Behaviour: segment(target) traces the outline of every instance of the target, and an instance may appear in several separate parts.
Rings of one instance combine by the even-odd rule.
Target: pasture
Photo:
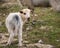
[[[49,8],[40,8],[40,7],[36,7],[34,11],[38,15],[34,16],[34,18],[36,20],[32,21],[34,19],[31,17],[30,22],[29,23],[27,23],[24,25],[24,28],[23,28],[23,40],[28,42],[28,43],[26,43],[26,44],[34,44],[34,43],[37,43],[39,40],[42,40],[43,41],[43,44],[50,44],[56,47],[55,48],[60,48],[60,13],[55,12],[52,10],[52,8],[49,7]],[[4,33],[8,33],[6,27],[5,27],[5,19],[7,17],[8,13],[10,13],[10,12],[16,12],[20,10],[20,7],[18,7],[17,5],[13,6],[9,8],[8,9],[3,7],[0,7],[0,23],[1,25],[0,25],[0,33],[3,33],[4,34]],[[7,46],[6,48],[17,48],[17,46],[15,46],[17,44],[17,41],[14,42],[11,46]],[[5,48],[3,46],[0,46],[0,48]],[[31,47],[31,48],[37,48],[37,47]],[[25,44],[25,43],[24,44]]]

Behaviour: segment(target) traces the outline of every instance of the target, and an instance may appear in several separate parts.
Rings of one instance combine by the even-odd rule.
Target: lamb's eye
[[[23,12],[24,11],[20,11],[21,15]]]
[[[26,13],[23,14],[26,15]]]

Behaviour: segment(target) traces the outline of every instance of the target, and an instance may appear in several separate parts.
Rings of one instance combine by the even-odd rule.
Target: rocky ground
[[[23,48],[53,48],[53,46],[48,44],[40,44],[42,43],[41,39],[38,43],[31,44],[27,44],[30,42],[26,41],[23,41],[23,45],[24,43]],[[5,33],[6,34],[0,33],[0,46],[2,46],[7,47],[4,45],[6,45],[8,38],[9,34]],[[17,40],[16,37],[13,41],[14,42],[18,41]],[[16,44],[16,46],[17,46],[17,45]]]
[[[34,13],[35,11],[35,15],[33,18],[31,15],[31,19],[30,22],[25,24],[23,30],[23,48],[51,48],[53,46],[55,48],[60,48],[60,13],[57,13],[52,10],[52,8],[44,8],[36,7]],[[9,36],[8,32],[5,26],[5,20],[7,16],[10,12],[19,12],[17,11],[21,10],[19,6],[15,5],[10,6],[8,5],[10,7],[4,7],[0,6],[0,48],[17,48],[17,43],[18,45],[17,38],[17,37],[14,39],[12,45],[5,47],[4,46],[7,40],[8,40],[8,36]],[[1,5],[1,4],[0,3],[0,5]]]

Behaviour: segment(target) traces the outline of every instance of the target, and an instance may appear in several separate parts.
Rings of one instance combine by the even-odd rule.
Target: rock
[[[52,48],[54,46],[47,44],[45,44],[36,43],[32,44],[28,44],[27,47],[28,48]]]
[[[25,46],[27,46],[27,48],[35,48],[35,45],[33,44],[29,44]]]
[[[0,44],[3,43],[7,42],[6,38],[7,39],[4,35],[5,34],[0,33]]]
[[[39,15],[35,14],[33,15],[36,17]]]
[[[26,29],[27,31],[30,30],[28,26]]]
[[[60,40],[56,40],[58,43]]]
[[[49,7],[50,5],[49,0],[20,0],[20,1],[23,6],[26,6],[33,11],[31,12],[34,13],[34,7]]]
[[[24,44],[28,44],[30,42],[26,41],[23,41]]]
[[[60,0],[49,0],[50,3],[54,11],[59,12],[60,12]]]
[[[1,33],[0,34],[0,44],[6,43],[9,37],[7,36],[10,34],[3,33],[5,34]],[[17,39],[14,39],[13,42],[17,41]]]
[[[0,40],[0,44],[6,43],[8,41],[6,40],[2,40],[1,42]]]
[[[44,42],[41,40],[39,40],[38,43],[42,44]]]
[[[47,44],[42,44],[36,43],[35,45],[40,48],[52,48],[54,46]]]
[[[51,6],[49,4],[49,0],[20,0],[22,4],[26,6],[26,5],[30,7],[31,8],[34,6],[41,6],[46,7]]]

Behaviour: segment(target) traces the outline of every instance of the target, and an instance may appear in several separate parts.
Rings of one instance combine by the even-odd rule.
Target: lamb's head
[[[30,16],[31,10],[29,9],[24,9],[20,11],[21,16],[24,21],[26,20],[29,21],[30,20]]]

